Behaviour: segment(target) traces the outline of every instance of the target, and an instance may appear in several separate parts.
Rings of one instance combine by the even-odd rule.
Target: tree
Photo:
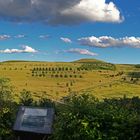
[[[65,74],[64,77],[65,78],[69,77]]]
[[[69,87],[69,83],[66,83],[66,87]]]
[[[73,82],[71,80],[70,85],[73,86]]]

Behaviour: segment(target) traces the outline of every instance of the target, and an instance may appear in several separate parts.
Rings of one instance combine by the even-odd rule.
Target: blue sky
[[[55,61],[71,61],[83,58],[92,58],[99,59],[110,62],[115,63],[140,63],[140,1],[124,0],[106,0],[72,0],[71,3],[66,0],[51,0],[53,1],[47,0],[45,2],[41,0],[37,4],[36,0],[17,0],[11,0],[9,4],[9,0],[1,0],[0,3],[0,61],[11,60],[22,60]],[[10,7],[7,11],[8,3]],[[55,6],[58,6],[57,10],[55,10]],[[97,7],[95,9],[95,2]],[[51,7],[54,10],[50,10]]]

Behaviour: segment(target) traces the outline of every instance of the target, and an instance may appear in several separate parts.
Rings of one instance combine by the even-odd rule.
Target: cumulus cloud
[[[10,54],[15,53],[35,53],[38,51],[33,48],[29,46],[25,45],[22,46],[23,49],[10,49],[0,50],[0,53]]]
[[[63,42],[68,43],[72,43],[71,39],[62,37],[60,38]]]
[[[86,22],[121,22],[123,19],[119,10],[113,2],[111,2],[107,3],[106,0],[0,0],[0,18],[6,20],[22,22],[32,22],[37,21],[56,25],[60,24],[64,25],[65,24],[72,24]]]
[[[83,55],[85,55],[94,56],[99,55],[86,49],[75,48],[71,48],[73,49],[70,49],[64,52],[73,53],[75,53]]]
[[[129,47],[136,48],[140,48],[140,37],[127,37],[119,38],[115,38],[108,36],[104,36],[98,37],[93,36],[89,37],[85,37],[78,39],[78,41],[80,44],[81,45],[86,46],[97,47],[101,48],[114,47]]]
[[[11,38],[11,36],[9,35],[0,35],[0,40],[6,40]]]

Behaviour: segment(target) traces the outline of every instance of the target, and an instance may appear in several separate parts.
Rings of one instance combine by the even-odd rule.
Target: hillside
[[[89,92],[100,99],[108,97],[122,97],[124,94],[130,97],[135,96],[140,96],[140,78],[139,74],[140,72],[140,68],[133,65],[116,65],[102,61],[93,59],[82,59],[72,62],[38,62],[16,61],[8,61],[0,64],[0,73],[1,77],[5,77],[10,79],[15,91],[16,91],[15,97],[18,98],[19,92],[24,89],[32,91],[34,98],[37,99],[42,96],[46,96],[50,98],[59,98],[67,95],[72,92],[78,92],[76,93],[85,92]]]
[[[105,62],[100,60],[94,59],[80,59],[72,62],[75,63],[107,63]]]

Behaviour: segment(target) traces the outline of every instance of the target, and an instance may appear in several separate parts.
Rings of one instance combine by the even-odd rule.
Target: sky
[[[70,0],[4,0],[0,0],[0,61],[13,60],[20,60],[43,61],[64,61],[68,62],[84,58],[89,58],[98,59],[113,63],[134,64],[140,64],[140,0]]]

